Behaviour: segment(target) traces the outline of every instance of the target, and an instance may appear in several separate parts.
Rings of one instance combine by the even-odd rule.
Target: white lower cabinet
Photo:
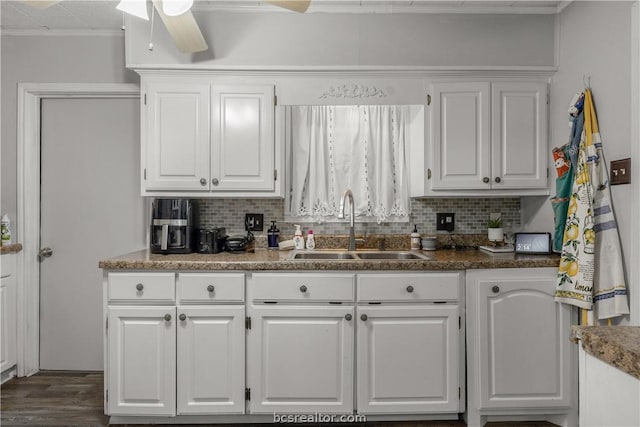
[[[576,382],[576,352],[569,340],[572,314],[571,307],[554,302],[557,274],[557,268],[522,269],[475,270],[467,272],[467,359],[469,404],[468,411],[468,426],[481,426],[493,416],[509,417],[522,416],[535,420],[541,417],[562,425],[577,425]]]
[[[459,330],[458,319],[459,311],[457,305],[439,306],[428,305],[412,306],[372,306],[358,306],[357,359],[357,413],[402,413],[457,412],[459,404]]]
[[[16,294],[16,277],[15,273],[16,259],[16,254],[4,254],[0,263],[2,268],[0,272],[1,276],[0,281],[0,372],[6,373],[16,366],[17,358],[17,345],[16,341],[17,327],[17,318],[16,309],[17,305]],[[2,376],[3,381],[13,376],[14,374]]]
[[[251,330],[248,336],[248,380],[251,390],[249,409],[251,413],[351,413],[353,409],[354,306],[332,306],[328,305],[318,306],[254,306],[251,310]]]
[[[109,307],[108,312],[109,329],[108,334],[108,407],[111,415],[175,415],[176,375],[176,330],[175,307]]]

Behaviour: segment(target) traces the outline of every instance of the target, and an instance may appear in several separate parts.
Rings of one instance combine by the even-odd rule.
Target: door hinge
[[[429,93],[427,96],[427,105],[428,107],[431,103],[431,96]]]
[[[148,179],[147,178],[147,171],[145,167],[144,169],[144,180]]]
[[[245,388],[245,400],[249,401],[251,397],[251,389],[249,388]]]
[[[250,330],[252,325],[251,318],[252,317],[246,317],[245,320],[245,328],[248,330]]]
[[[547,168],[546,171],[546,177],[549,178],[549,168]]]
[[[427,171],[427,179],[430,180],[432,175],[432,172],[430,168],[428,168]]]
[[[278,105],[277,100],[277,95],[274,95],[274,106],[277,106]]]
[[[108,331],[108,316],[106,319],[105,326],[105,330]]]
[[[107,388],[106,393],[106,401],[108,404],[109,398],[109,391]]]
[[[550,102],[550,95],[548,91],[547,90],[546,99],[547,104],[551,103]]]
[[[278,180],[277,179],[278,173],[277,174],[277,169],[274,169],[274,181]]]
[[[462,388],[458,387],[458,398],[461,399],[461,389]]]
[[[144,97],[144,105],[148,104],[147,103],[147,96],[145,92]]]
[[[459,321],[458,322],[459,330],[461,330],[461,316],[459,316],[458,319]]]

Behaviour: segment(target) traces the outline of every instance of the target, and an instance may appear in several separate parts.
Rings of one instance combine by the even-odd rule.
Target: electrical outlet
[[[264,231],[263,214],[258,214],[246,213],[245,216],[245,230],[250,231]]]
[[[455,213],[437,213],[437,224],[436,229],[439,230],[449,231],[450,232],[454,230],[455,222]]]
[[[630,184],[631,180],[631,158],[616,160],[611,162],[610,185],[626,184]]]

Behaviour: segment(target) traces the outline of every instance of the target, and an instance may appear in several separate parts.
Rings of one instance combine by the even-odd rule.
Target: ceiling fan
[[[186,53],[194,53],[207,50],[208,46],[196,21],[191,11],[193,0],[151,0],[156,12],[160,17],[179,50]],[[148,20],[147,0],[121,0],[116,8],[126,13]],[[264,2],[299,13],[305,13],[312,0],[266,0]],[[44,9],[56,4],[63,0],[21,0],[34,7]]]

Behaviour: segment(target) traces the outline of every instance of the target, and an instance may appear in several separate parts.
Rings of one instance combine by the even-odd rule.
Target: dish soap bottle
[[[420,250],[421,248],[421,235],[418,233],[417,228],[417,224],[414,224],[414,229],[410,236],[411,238],[411,250]]]
[[[276,221],[271,221],[272,223],[269,229],[267,234],[268,238],[268,249],[279,249],[279,230],[276,225]]]
[[[4,245],[10,244],[12,243],[11,234],[11,229],[10,222],[9,218],[7,214],[4,214],[1,219],[1,244]]]
[[[303,236],[300,225],[295,225],[296,228],[295,231],[293,239],[294,245],[294,249],[304,249],[305,245],[304,239]]]
[[[315,241],[313,231],[312,229],[309,229],[307,236],[306,245],[306,249],[312,250],[315,249]]]

